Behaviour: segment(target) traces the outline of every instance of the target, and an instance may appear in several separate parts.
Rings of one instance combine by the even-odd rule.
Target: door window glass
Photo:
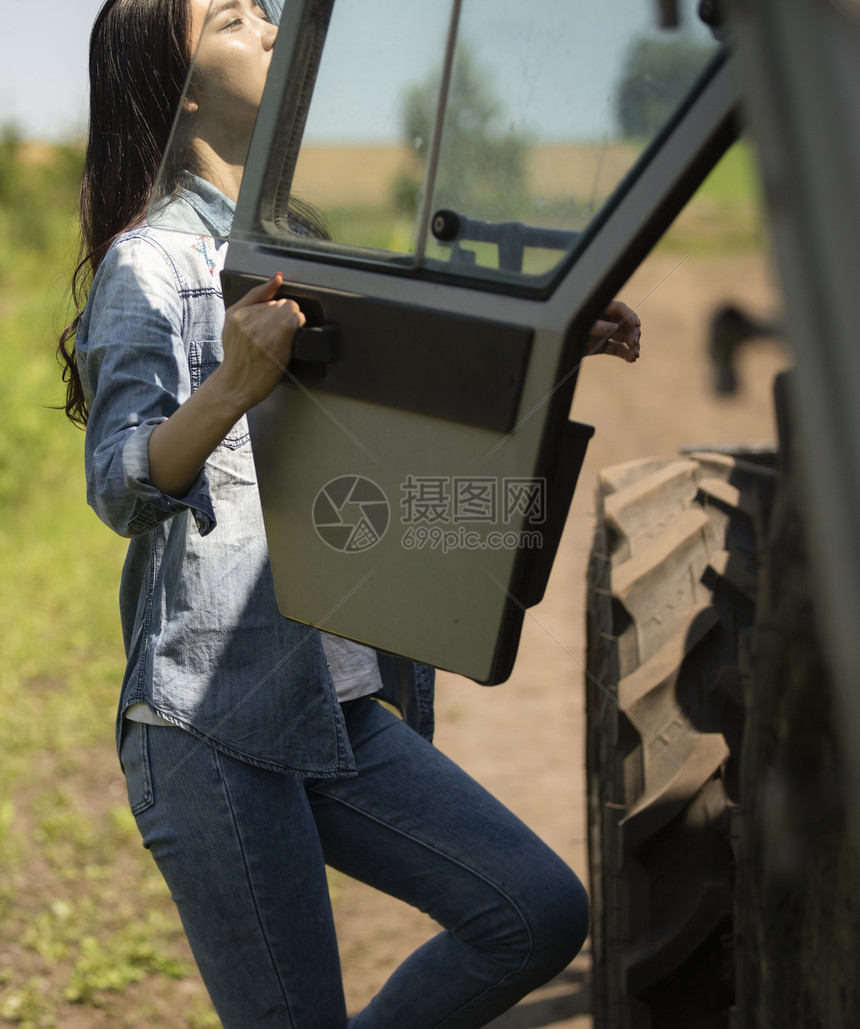
[[[464,0],[461,16],[430,211],[431,220],[425,263],[445,262],[464,273],[494,278],[543,280],[559,267],[673,115],[713,56],[716,41],[694,15],[694,4],[687,4],[687,16],[672,32],[658,28],[654,0],[614,0],[609,4],[592,0],[539,0],[531,5],[512,0]]]
[[[328,255],[338,261],[383,264],[391,268],[543,289],[557,277],[582,239],[664,129],[714,57],[719,45],[697,15],[698,0],[678,0],[679,25],[661,29],[655,0],[439,0],[286,0],[270,13],[281,25],[243,189],[248,195],[234,228],[237,238]]]

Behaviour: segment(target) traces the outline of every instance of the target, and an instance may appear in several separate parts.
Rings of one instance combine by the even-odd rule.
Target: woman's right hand
[[[245,413],[270,394],[281,379],[289,361],[295,331],[306,323],[304,316],[293,301],[275,298],[284,277],[279,273],[267,282],[254,288],[228,310],[222,337],[224,358],[219,366],[167,420],[156,426],[149,439],[148,447],[150,483],[172,498],[184,496],[208,458],[231,428]]]
[[[289,362],[295,332],[305,324],[305,316],[294,301],[275,297],[283,282],[283,275],[279,271],[267,282],[255,287],[228,309],[222,335],[223,355],[219,376],[228,387],[242,414],[267,397],[281,380]]]

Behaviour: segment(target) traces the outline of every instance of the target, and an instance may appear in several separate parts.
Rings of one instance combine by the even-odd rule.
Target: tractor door
[[[249,420],[279,606],[286,617],[491,684],[505,680],[513,667],[524,611],[542,597],[591,430],[568,419],[579,363],[587,356],[589,328],[735,136],[733,76],[722,48],[690,4],[679,26],[663,28],[653,0],[542,0],[528,5],[516,0],[288,0],[274,13],[280,29],[250,148],[222,280],[226,305],[280,269],[285,275],[284,294],[298,300],[307,317],[282,384]]]

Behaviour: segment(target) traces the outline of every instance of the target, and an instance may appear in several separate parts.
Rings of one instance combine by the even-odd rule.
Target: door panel
[[[543,413],[512,433],[321,391],[293,382],[283,385],[251,414],[251,433],[281,611],[290,617],[487,682],[505,679],[513,662],[520,622],[499,634],[511,608],[521,618],[523,600],[517,596],[519,578],[534,596],[543,586],[529,581],[528,568],[557,540],[547,531],[547,506],[566,511],[564,499],[555,504],[555,491],[567,489],[567,505],[572,491],[559,479],[550,498],[547,477],[535,473],[545,418]],[[524,403],[537,407],[553,385],[560,344],[558,333],[537,330],[522,390]],[[375,344],[375,326],[358,303],[351,322],[344,322],[343,354]],[[352,530],[339,545],[331,530],[340,522]],[[345,482],[363,490],[358,497],[336,492]],[[363,505],[381,504],[388,517],[374,523],[375,508]],[[407,336],[400,345],[407,354],[413,348]],[[327,494],[334,505],[321,513]]]
[[[337,292],[288,287],[283,292],[300,305],[311,327],[328,328],[339,342],[333,353],[308,351],[291,361],[288,379],[307,388],[373,402],[502,432],[513,429],[523,387],[533,335],[532,329],[369,297],[356,306],[353,298]],[[247,276],[223,275],[224,300],[228,306],[261,281]]]

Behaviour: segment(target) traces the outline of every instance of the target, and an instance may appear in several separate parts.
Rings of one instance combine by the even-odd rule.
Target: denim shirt
[[[204,180],[192,178],[164,210],[171,226],[182,225],[184,232],[148,225],[125,232],[114,242],[96,273],[74,345],[89,410],[85,449],[88,502],[111,529],[131,540],[121,576],[120,611],[127,662],[117,720],[118,743],[125,710],[138,702],[229,755],[280,772],[319,777],[350,775],[356,769],[318,630],[285,619],[277,609],[246,418],[234,424],[184,497],[162,494],[149,480],[148,441],[155,427],[170,416],[220,363],[224,307],[220,287],[233,204]],[[406,719],[428,738],[432,737],[432,669],[380,654],[385,697],[400,706]]]

